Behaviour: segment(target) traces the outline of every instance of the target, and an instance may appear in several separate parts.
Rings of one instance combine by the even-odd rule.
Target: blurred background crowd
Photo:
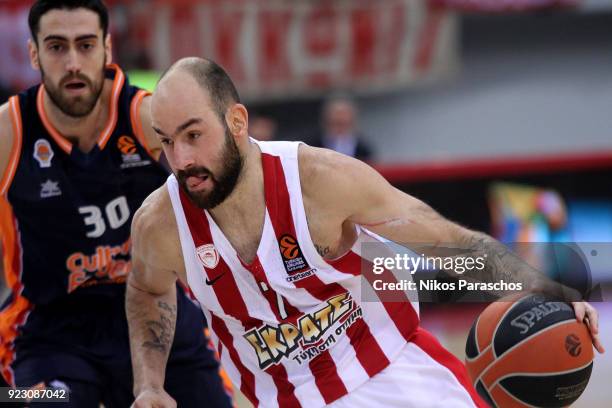
[[[583,285],[593,301],[609,300],[612,277],[612,42],[612,0],[151,0],[109,0],[115,61],[127,72],[132,82],[152,90],[159,73],[181,56],[199,55],[214,59],[228,70],[250,112],[250,135],[261,140],[302,140],[312,145],[330,148],[372,163],[392,184],[424,200],[446,216],[465,225],[491,233],[504,242],[571,242],[587,276]],[[0,101],[39,80],[39,74],[30,68],[27,51],[29,1],[0,0]],[[445,305],[423,305],[423,323],[461,358],[467,330],[480,307],[466,307],[451,320]],[[591,384],[576,406],[604,407],[612,394],[606,383],[612,374],[612,356],[597,358]],[[601,301],[603,340],[612,351],[612,307]],[[538,253],[530,254],[538,264]]]

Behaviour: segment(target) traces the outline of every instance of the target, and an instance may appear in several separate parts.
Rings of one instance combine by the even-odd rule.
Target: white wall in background
[[[396,161],[418,161],[452,157],[456,158],[489,157],[496,155],[517,155],[600,150],[612,150],[612,47],[589,46],[560,50],[535,50],[515,52],[478,53],[465,57],[461,74],[452,82],[433,89],[414,90],[407,93],[360,100],[362,128],[370,141],[377,146],[378,157],[383,160]]]

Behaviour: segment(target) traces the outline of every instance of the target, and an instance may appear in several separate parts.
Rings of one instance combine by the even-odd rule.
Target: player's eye
[[[188,135],[189,139],[194,140],[198,138],[201,134],[198,132],[189,132]]]
[[[171,143],[173,143],[171,139],[161,139],[160,141],[162,145],[166,145],[169,146],[173,144]]]
[[[55,53],[61,52],[64,48],[63,45],[59,44],[51,44],[48,46],[48,50]]]
[[[85,43],[81,44],[81,49],[85,51],[88,51],[94,48],[94,45],[95,44],[87,42],[89,43]]]

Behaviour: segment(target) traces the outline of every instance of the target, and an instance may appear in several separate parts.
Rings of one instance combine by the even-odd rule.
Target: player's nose
[[[181,169],[185,169],[194,165],[195,163],[195,157],[193,149],[186,143],[176,142],[174,148],[174,152],[173,152],[175,164],[177,168]]]
[[[72,73],[77,73],[81,71],[82,65],[80,61],[80,58],[76,49],[72,48],[71,48],[66,55],[66,70]]]

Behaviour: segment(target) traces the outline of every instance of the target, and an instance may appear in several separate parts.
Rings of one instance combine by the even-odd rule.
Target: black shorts
[[[107,407],[129,407],[133,400],[133,383],[127,325],[125,317],[123,290],[115,296],[89,296],[86,300],[73,298],[62,303],[42,308],[37,307],[30,314],[15,343],[15,359],[11,365],[16,385],[20,387],[31,387],[42,383],[49,388],[67,388],[70,392],[70,403],[61,407],[98,408],[101,402]],[[219,375],[219,365],[204,336],[204,318],[199,308],[188,299],[183,291],[179,289],[177,303],[178,309],[175,336],[167,367],[165,389],[177,402],[179,407],[232,407],[231,399],[226,392]],[[44,406],[41,402],[30,406]],[[48,403],[55,408],[58,403]]]

